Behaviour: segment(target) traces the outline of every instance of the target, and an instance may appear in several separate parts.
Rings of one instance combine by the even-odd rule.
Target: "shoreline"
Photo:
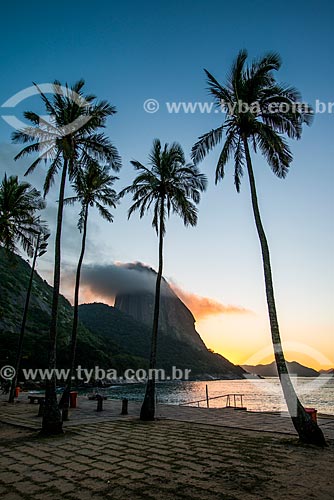
[[[78,398],[82,398],[87,399],[89,395],[100,392],[108,397],[109,400],[116,400],[120,401],[125,398],[134,402],[141,403],[143,399],[143,394],[137,392],[133,392],[133,388],[137,388],[144,389],[145,385],[141,384],[122,384],[122,385],[107,387],[100,387],[94,386],[89,388],[81,389],[72,388],[78,393]],[[287,408],[283,406],[281,409],[276,407],[278,405],[273,403],[273,408],[265,408],[257,406],[254,407],[254,401],[250,406],[249,401],[252,395],[244,394],[244,405],[249,413],[288,414]],[[186,402],[180,393],[178,398],[174,396],[174,400],[169,399],[167,394],[160,395],[158,391],[157,396],[157,404],[173,406],[182,406],[194,408],[198,408],[198,406],[190,405],[190,400]],[[305,408],[316,408],[318,417],[330,418],[334,418],[334,407],[326,410],[317,408],[317,405],[302,401]],[[19,400],[22,401],[24,396],[30,394],[43,394],[45,390],[35,388],[30,390],[26,389],[21,390]],[[210,402],[210,409],[222,409],[226,408],[225,404],[218,406],[213,406],[217,403]],[[206,403],[205,394],[201,402],[200,408],[207,408]],[[0,401],[5,402],[8,396],[6,395],[0,395]],[[111,389],[122,389],[120,393]],[[171,385],[171,381],[165,383]],[[57,389],[61,392],[61,386]],[[263,397],[264,394],[257,395]],[[205,383],[208,381],[200,381]]]

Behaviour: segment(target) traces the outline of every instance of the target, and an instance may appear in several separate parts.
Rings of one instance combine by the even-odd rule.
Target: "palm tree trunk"
[[[23,345],[24,336],[26,323],[30,300],[32,286],[36,261],[39,249],[40,234],[38,234],[33,260],[30,276],[26,297],[23,315],[21,326],[19,339],[16,359],[15,368],[15,375],[11,383],[11,387],[8,402],[13,404],[14,402],[15,389],[17,385],[19,371],[21,362]]]
[[[265,283],[267,302],[275,360],[283,392],[292,421],[301,441],[306,443],[310,443],[322,446],[326,445],[325,439],[321,430],[306,412],[298,398],[292,383],[288,372],[281,341],[277,316],[272,276],[269,248],[265,232],[262,223],[258,204],[255,181],[247,139],[243,137],[250,186],[253,211],[257,230],[260,242],[262,254]]]
[[[156,370],[157,346],[157,341],[159,324],[160,294],[162,276],[163,266],[163,238],[164,230],[163,232],[164,218],[164,196],[161,201],[159,231],[159,267],[156,281],[155,298],[154,312],[151,345],[151,349],[149,367],[149,371],[145,395],[140,414],[140,419],[145,421],[154,420],[155,416],[155,376],[153,371],[150,370]]]
[[[77,267],[76,276],[74,300],[74,311],[71,342],[70,369],[70,371],[67,379],[67,383],[63,394],[59,406],[63,408],[62,415],[63,421],[68,420],[68,414],[70,393],[71,389],[72,377],[74,373],[75,369],[75,363],[77,340],[78,316],[79,299],[79,295],[81,272],[82,265],[85,252],[87,230],[88,212],[88,203],[85,208],[81,251]]]
[[[66,158],[63,165],[58,204],[57,225],[55,244],[55,260],[54,269],[53,292],[49,340],[49,363],[48,367],[50,371],[56,369],[56,344],[57,334],[58,312],[59,294],[60,286],[61,242],[61,236],[63,215],[64,197],[68,163]],[[63,433],[62,426],[62,422],[61,413],[58,406],[56,390],[56,379],[54,373],[50,379],[46,381],[45,402],[44,412],[41,433],[45,435],[51,435]]]

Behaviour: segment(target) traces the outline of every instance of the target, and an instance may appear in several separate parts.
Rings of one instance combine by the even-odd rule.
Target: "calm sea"
[[[158,402],[172,404],[177,404],[206,399],[206,384],[208,387],[209,398],[229,394],[243,394],[243,405],[252,411],[287,411],[279,381],[276,377],[257,380],[228,380],[163,382],[157,383],[157,392]],[[293,382],[299,397],[304,406],[317,408],[318,412],[334,415],[334,377],[321,377],[314,378],[294,377]],[[115,399],[127,398],[131,400],[139,400],[144,397],[145,384],[124,384],[103,389],[104,394]],[[210,400],[210,407],[224,407],[226,403],[226,397]],[[202,401],[199,405],[206,406],[206,401]],[[240,397],[237,397],[237,404],[240,404]],[[198,406],[197,402],[192,406]],[[233,404],[233,397],[230,402]]]

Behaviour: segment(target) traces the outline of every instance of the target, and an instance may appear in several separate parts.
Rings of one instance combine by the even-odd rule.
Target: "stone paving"
[[[198,423],[223,427],[237,428],[249,430],[259,430],[265,432],[273,432],[287,434],[296,434],[288,414],[259,412],[250,412],[226,408],[201,408],[162,404],[157,404],[156,418]],[[129,416],[121,416],[121,400],[104,400],[102,413],[96,411],[97,401],[89,401],[87,397],[78,397],[78,408],[70,410],[70,420],[64,423],[64,428],[91,423],[122,419],[122,420],[138,418],[140,410],[141,403],[136,401],[128,401]],[[39,429],[41,425],[41,419],[38,415],[38,404],[28,404],[27,393],[21,393],[16,405],[7,404],[5,398],[1,395],[0,402],[0,422],[18,424],[33,429]],[[319,416],[318,421],[327,438],[334,439],[334,416]]]
[[[158,419],[154,422],[141,422],[138,418],[140,403],[129,402],[129,416],[120,416],[121,401],[106,401],[104,412],[95,413],[96,403],[79,398],[79,408],[71,411],[71,420],[65,424],[65,435],[51,438],[41,438],[36,431],[40,426],[41,419],[36,416],[39,406],[27,404],[24,393],[18,403],[12,406],[0,401],[0,420],[17,425],[0,424],[0,500],[83,500],[88,499],[137,500],[251,500],[276,499],[299,500],[307,498],[318,500],[333,500],[334,452],[334,441],[329,440],[329,447],[325,449],[299,445],[287,419],[278,415],[251,413],[232,410],[177,407],[158,405]],[[272,426],[271,432],[261,432],[261,425]],[[327,418],[324,423],[329,429],[333,419]]]
[[[286,436],[167,420],[144,423],[134,419],[121,421],[99,422],[69,429],[63,436],[52,438],[38,438],[35,432],[24,429],[0,427],[1,446],[0,493],[2,500],[46,500],[50,499],[83,500],[88,499],[137,500],[216,500],[306,499],[333,500],[332,481],[334,457],[334,445],[324,450],[297,445],[294,438]]]

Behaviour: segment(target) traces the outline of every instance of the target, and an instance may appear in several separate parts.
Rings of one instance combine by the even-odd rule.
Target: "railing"
[[[226,398],[225,404],[224,408],[229,408],[246,409],[243,405],[243,398],[244,394],[237,393],[233,394],[227,394],[211,397],[209,397],[208,392],[208,388],[206,385],[206,398],[194,401],[186,402],[182,403],[178,406],[184,406],[197,404],[198,407],[200,407],[200,403],[205,402],[208,409],[209,407],[209,401],[214,400],[221,398]]]

